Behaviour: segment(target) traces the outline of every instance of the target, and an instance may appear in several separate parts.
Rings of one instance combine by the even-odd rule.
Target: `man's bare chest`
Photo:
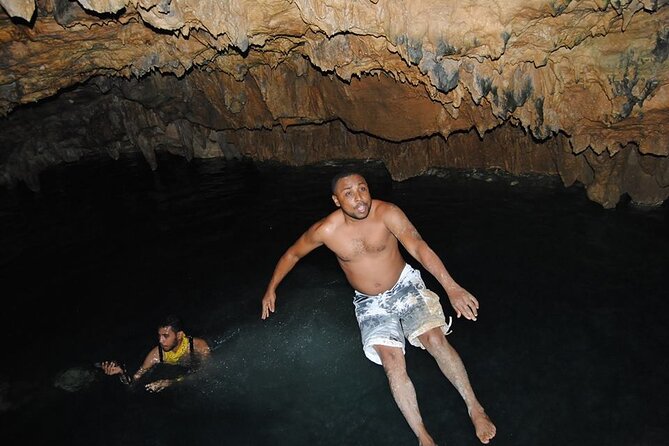
[[[343,261],[351,261],[362,258],[381,255],[389,249],[396,245],[396,241],[390,232],[383,228],[382,230],[372,231],[343,231],[327,246]]]

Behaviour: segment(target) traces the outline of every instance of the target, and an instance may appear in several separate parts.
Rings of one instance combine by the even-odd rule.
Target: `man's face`
[[[368,186],[364,178],[359,175],[352,175],[338,180],[335,187],[335,192],[332,197],[336,205],[341,208],[346,215],[352,218],[359,220],[365,219],[368,215],[370,211],[372,201]]]
[[[169,327],[160,327],[158,330],[159,342],[164,351],[171,351],[176,348],[181,340],[180,334],[175,332],[172,327],[168,326]]]

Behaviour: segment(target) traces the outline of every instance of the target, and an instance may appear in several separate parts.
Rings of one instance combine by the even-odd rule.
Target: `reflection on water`
[[[42,193],[0,190],[0,269],[3,303],[0,319],[7,334],[0,371],[0,427],[10,444],[183,445],[416,444],[415,439],[392,400],[382,369],[364,358],[353,310],[352,292],[332,255],[323,248],[304,258],[278,289],[277,311],[268,321],[259,321],[260,299],[278,257],[309,225],[333,210],[328,181],[342,166],[334,164],[298,168],[216,160],[160,159],[158,172],[149,171],[143,160],[130,157],[117,161],[94,159],[52,170],[42,175]],[[456,320],[449,339],[463,358],[478,396],[498,426],[497,445],[574,444],[659,444],[665,439],[667,363],[656,354],[666,350],[669,337],[665,282],[668,271],[667,206],[647,211],[622,204],[614,211],[589,202],[580,188],[565,189],[558,180],[538,177],[513,178],[500,174],[440,171],[397,184],[377,162],[363,165],[374,195],[400,205],[457,280],[482,302],[478,323]],[[157,394],[128,389],[92,366],[106,358],[123,361],[133,372],[156,341],[155,324],[168,312],[180,314],[190,334],[208,339],[214,350],[211,366],[182,385]],[[440,444],[477,444],[463,403],[426,352],[411,347],[407,352],[408,369],[415,386],[425,422]],[[444,295],[428,272],[423,274],[428,286]]]

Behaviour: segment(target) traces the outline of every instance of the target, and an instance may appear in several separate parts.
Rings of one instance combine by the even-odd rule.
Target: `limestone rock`
[[[35,11],[35,0],[0,0],[0,6],[6,11],[9,16],[14,17],[18,17],[23,19],[29,23]]]
[[[589,198],[613,208],[624,194],[643,204],[661,204],[669,195],[669,0],[584,1],[554,0],[413,0],[352,1],[348,0],[87,0],[0,0],[0,122],[6,130],[0,136],[0,183],[9,185],[22,180],[37,188],[39,169],[93,150],[105,150],[113,156],[124,150],[140,150],[154,170],[156,149],[187,156],[251,156],[299,163],[333,158],[373,156],[384,160],[396,179],[408,178],[435,166],[466,168],[500,168],[514,173],[539,172],[560,175],[567,186],[578,181],[586,186]],[[34,120],[50,124],[38,132],[29,130]],[[30,145],[18,135],[31,134]],[[62,115],[56,110],[73,108]]]

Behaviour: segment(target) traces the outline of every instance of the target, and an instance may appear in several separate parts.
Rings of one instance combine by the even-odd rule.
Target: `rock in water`
[[[95,380],[96,376],[95,372],[86,368],[74,367],[61,372],[54,380],[54,386],[63,390],[70,392],[76,392],[90,385]]]

